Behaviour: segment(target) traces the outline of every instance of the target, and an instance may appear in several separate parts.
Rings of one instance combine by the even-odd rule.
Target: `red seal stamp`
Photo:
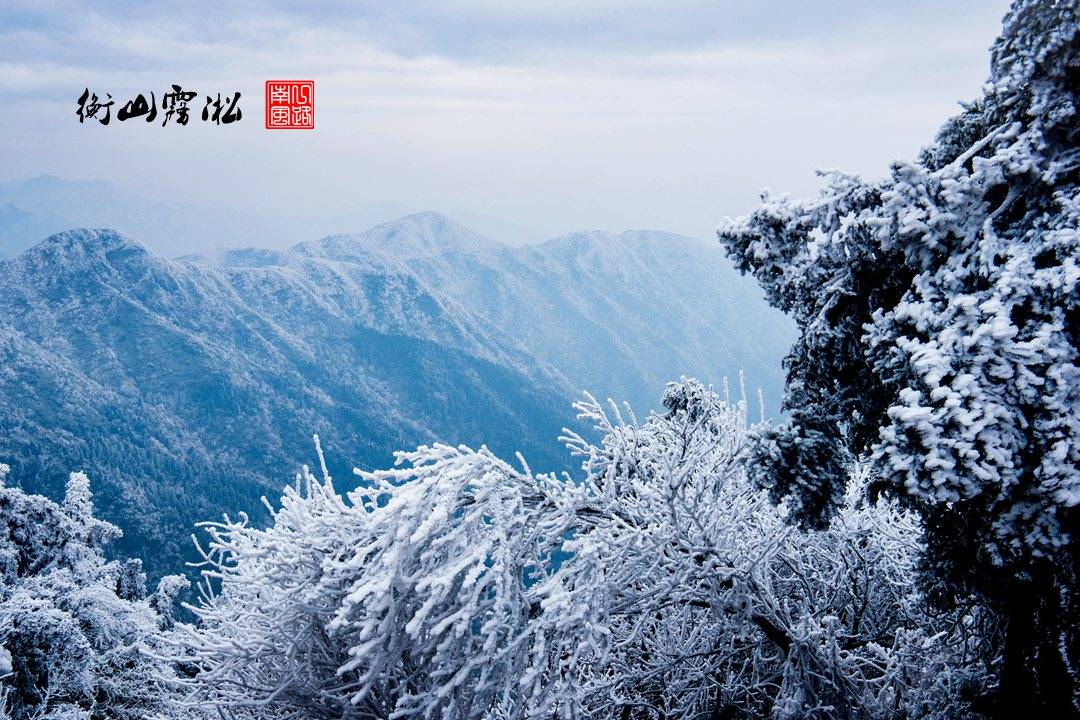
[[[314,129],[314,80],[267,80],[265,84],[265,129]]]

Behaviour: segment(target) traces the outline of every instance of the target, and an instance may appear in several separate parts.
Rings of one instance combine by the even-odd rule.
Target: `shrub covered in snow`
[[[154,596],[147,598],[140,562],[105,561],[102,551],[105,544],[119,536],[119,529],[94,517],[89,482],[85,474],[72,473],[63,505],[3,484],[8,467],[0,464],[0,696],[3,700],[0,716],[16,720],[141,720],[160,717],[172,672],[171,663],[156,658],[160,653],[160,632],[171,623],[171,601],[185,581],[175,577],[165,578]]]
[[[205,585],[196,625],[178,627],[171,637],[177,656],[195,672],[184,681],[190,703],[244,718],[426,717],[430,718],[617,717],[960,717],[982,679],[979,610],[957,610],[939,617],[928,616],[914,580],[920,537],[914,518],[891,502],[867,503],[860,499],[864,473],[857,471],[836,521],[826,530],[795,530],[745,474],[745,404],[732,405],[692,380],[669,387],[665,413],[637,423],[588,400],[577,407],[605,436],[598,446],[571,432],[565,441],[584,461],[584,479],[577,483],[513,467],[486,452],[437,445],[398,455],[398,469],[361,474],[363,486],[342,498],[325,472],[320,480],[305,472],[282,499],[268,528],[254,528],[245,517],[207,525]]]

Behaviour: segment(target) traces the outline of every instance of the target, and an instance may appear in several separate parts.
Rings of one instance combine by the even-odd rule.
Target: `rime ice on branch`
[[[159,591],[147,600],[140,561],[105,561],[103,547],[121,534],[116,527],[94,517],[90,482],[84,473],[71,474],[63,506],[4,484],[10,468],[0,464],[0,717],[18,720],[75,718],[121,720],[167,720],[169,694],[175,679],[173,664],[162,658],[161,632],[172,623],[171,600],[186,581],[174,576],[163,578]]]
[[[579,484],[508,465],[487,451],[437,445],[399,454],[397,469],[360,474],[363,486],[342,498],[324,470],[319,478],[305,470],[286,491],[266,529],[254,528],[244,516],[205,525],[209,539],[202,543],[206,580],[196,626],[179,626],[173,636],[176,656],[195,673],[186,681],[190,703],[241,718],[380,717],[416,718],[635,717],[649,707],[683,719],[772,712],[779,718],[825,717],[829,707],[851,707],[853,717],[962,717],[964,691],[984,680],[977,663],[977,613],[927,617],[914,581],[919,534],[913,518],[894,503],[862,503],[860,470],[830,530],[807,533],[785,527],[782,513],[745,477],[746,403],[731,404],[692,380],[669,386],[665,413],[637,422],[630,413],[586,399],[576,407],[604,436],[598,445],[568,431],[565,443],[583,462],[584,478]]]
[[[963,602],[972,591],[998,609],[1009,626],[999,700],[1018,703],[1004,712],[1037,707],[1054,716],[1080,712],[1077,556],[1080,496],[1080,91],[1080,9],[1074,1],[1019,0],[1005,19],[1003,35],[993,46],[991,76],[980,97],[949,121],[916,162],[896,162],[888,179],[872,183],[834,172],[817,199],[801,201],[765,194],[763,206],[748,217],[723,222],[718,236],[742,270],[753,272],[773,304],[794,316],[802,332],[787,361],[790,423],[761,432],[755,451],[756,480],[787,502],[801,524],[820,527],[842,503],[847,453],[872,456],[872,486],[900,499],[923,516],[937,596],[945,602]]]

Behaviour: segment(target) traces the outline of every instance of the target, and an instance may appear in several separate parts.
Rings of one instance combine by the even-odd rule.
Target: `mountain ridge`
[[[437,441],[477,445],[486,442],[505,453],[527,451],[536,466],[562,470],[564,459],[555,440],[566,418],[559,379],[519,349],[498,344],[495,330],[433,295],[410,274],[373,274],[320,261],[290,275],[229,273],[193,262],[162,259],[116,232],[95,230],[57,234],[15,259],[0,262],[1,333],[0,454],[36,493],[57,494],[69,470],[84,469],[94,476],[104,515],[126,530],[120,549],[143,557],[152,569],[184,560],[191,524],[226,510],[245,510],[258,517],[258,496],[277,493],[299,461],[311,456],[311,434],[319,433],[335,474],[348,480],[352,466],[386,466],[394,450]]]
[[[435,211],[424,211],[405,216],[396,220],[380,224],[360,233],[335,235],[294,245],[289,250],[307,254],[327,254],[341,258],[351,252],[365,251],[383,253],[400,260],[414,259],[434,254],[455,253],[467,253],[498,250],[507,246],[473,231],[446,215]]]
[[[70,180],[47,174],[25,179],[0,183],[0,259],[13,257],[47,237],[66,230],[88,227],[111,227],[137,238],[152,251],[169,258],[247,245],[282,249],[300,242],[334,235],[355,234],[357,228],[370,228],[417,212],[417,208],[399,203],[377,202],[355,202],[348,210],[314,212],[276,207],[243,209],[149,197],[106,180]],[[465,212],[452,212],[448,214],[501,240],[520,244],[531,232],[499,218]]]
[[[431,442],[487,444],[504,456],[521,450],[536,471],[570,469],[556,438],[573,417],[570,404],[583,390],[627,400],[641,412],[654,407],[666,381],[687,373],[715,382],[738,371],[732,349],[716,339],[733,330],[724,312],[756,317],[768,332],[734,334],[736,340],[765,358],[757,369],[777,375],[782,348],[774,336],[778,319],[740,285],[724,286],[736,274],[717,249],[688,237],[644,231],[578,233],[520,249],[502,245],[430,211],[354,234],[278,250],[240,247],[168,260],[125,234],[100,228],[59,232],[0,265],[0,459],[10,464],[31,490],[56,496],[70,470],[86,470],[94,479],[104,516],[128,533],[118,550],[144,558],[152,572],[189,557],[185,541],[192,522],[243,508],[258,517],[260,495],[277,493],[300,461],[311,456],[311,434],[319,433],[333,474],[348,483],[350,468],[387,466],[393,451]]]

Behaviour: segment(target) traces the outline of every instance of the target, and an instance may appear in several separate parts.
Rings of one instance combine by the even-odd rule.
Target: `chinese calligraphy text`
[[[159,109],[162,116],[161,126],[170,124],[187,125],[191,119],[189,103],[198,102],[199,92],[183,89],[181,85],[173,84],[161,94],[160,105],[154,92],[149,92],[149,101],[146,94],[140,93],[120,106],[116,113],[116,120],[121,122],[142,117],[148,124],[158,119]],[[231,96],[218,93],[214,96],[206,95],[201,114],[201,120],[219,125],[230,124],[238,121],[243,117],[239,102],[242,93],[234,92]],[[109,125],[115,100],[107,92],[104,99],[86,87],[77,100],[76,115],[81,123],[94,118],[102,125]]]

